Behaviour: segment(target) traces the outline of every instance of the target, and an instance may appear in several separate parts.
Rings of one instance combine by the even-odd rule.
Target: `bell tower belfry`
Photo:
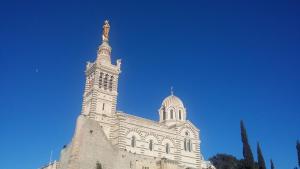
[[[83,97],[82,111],[81,114],[87,116],[92,119],[99,121],[106,117],[108,118],[113,116],[116,112],[116,107],[118,91],[118,78],[121,71],[121,60],[117,60],[116,65],[112,64],[111,59],[111,53],[112,49],[109,44],[109,34],[110,26],[108,21],[106,20],[103,26],[102,39],[102,43],[98,48],[97,55],[97,59],[93,62],[88,62],[86,66],[85,77],[86,75],[86,82]]]

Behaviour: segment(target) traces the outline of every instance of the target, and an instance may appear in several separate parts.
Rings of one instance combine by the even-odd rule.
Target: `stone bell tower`
[[[111,59],[111,53],[112,49],[109,44],[109,34],[110,26],[108,21],[106,20],[103,26],[102,39],[102,43],[99,47],[97,53],[97,57],[96,61],[87,63],[85,72],[86,80],[85,88],[83,98],[82,110],[81,114],[87,116],[92,119],[99,121],[104,120],[104,118],[112,118],[116,111],[116,107],[118,91],[118,79],[120,72],[121,60],[117,60],[116,65],[112,64]]]

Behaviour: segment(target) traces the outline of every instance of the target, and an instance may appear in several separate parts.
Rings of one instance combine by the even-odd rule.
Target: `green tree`
[[[275,169],[274,163],[273,162],[271,158],[270,163],[271,165],[271,169]]]
[[[266,169],[265,161],[263,157],[262,151],[261,150],[260,145],[261,144],[257,143],[257,150],[258,164],[258,168],[261,169]]]
[[[231,155],[225,154],[216,154],[216,155],[210,158],[209,157],[209,161],[217,168],[215,169],[239,169],[240,161],[235,157]]]
[[[247,135],[246,129],[245,129],[243,121],[241,120],[240,124],[241,132],[241,137],[243,145],[243,158],[244,156],[243,164],[243,168],[248,169],[254,169],[255,167],[255,165],[253,156],[250,145],[249,146]]]

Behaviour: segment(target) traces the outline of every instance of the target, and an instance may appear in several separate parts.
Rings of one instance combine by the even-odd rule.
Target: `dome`
[[[178,97],[173,95],[173,92],[172,94],[164,99],[160,108],[159,111],[160,122],[164,122],[167,126],[172,126],[172,125],[186,121],[186,110],[182,101]]]
[[[167,97],[163,100],[162,105],[164,107],[179,107],[184,108],[183,102],[176,96],[172,95],[171,95]]]

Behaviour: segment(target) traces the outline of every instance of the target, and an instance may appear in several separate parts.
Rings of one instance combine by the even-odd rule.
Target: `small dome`
[[[159,111],[160,122],[164,122],[167,126],[172,126],[172,125],[186,121],[186,110],[182,101],[178,97],[173,95],[173,91],[172,94],[164,99],[160,108]]]
[[[163,100],[162,105],[164,107],[179,107],[184,108],[183,102],[176,96],[172,95],[171,95],[167,97]]]

